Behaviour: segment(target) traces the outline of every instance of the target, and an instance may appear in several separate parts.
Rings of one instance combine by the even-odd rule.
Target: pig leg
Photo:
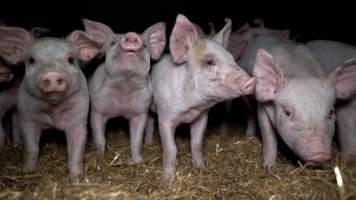
[[[129,120],[130,128],[130,144],[132,159],[133,163],[139,163],[143,161],[143,158],[141,152],[141,148],[143,139],[143,135],[147,120],[147,113],[142,113],[144,114],[140,114],[134,117]]]
[[[276,161],[277,151],[277,140],[276,135],[266,111],[265,112],[264,106],[259,106],[258,111],[258,119],[261,130],[263,154],[264,163],[263,161],[264,168],[265,167],[269,168],[274,165]]]
[[[0,116],[0,147],[5,145],[5,133],[3,125],[3,121],[2,123],[3,119],[4,113],[1,113]]]
[[[87,132],[86,126],[84,124],[76,124],[67,128],[66,130],[67,148],[68,157],[69,179],[70,183],[77,183],[78,181],[78,177],[81,173],[82,175],[83,167],[83,157],[85,149],[85,147]]]
[[[257,131],[256,130],[257,121],[256,116],[256,111],[254,107],[253,106],[252,101],[253,100],[246,96],[243,96],[243,101],[245,105],[247,116],[247,120],[246,135],[249,137],[255,136]]]
[[[344,108],[337,109],[337,119],[338,135],[340,143],[340,147],[342,155],[347,158],[356,158],[356,112],[350,105],[346,105],[342,107]],[[356,104],[356,100],[352,100],[355,101],[355,106]]]
[[[223,121],[221,123],[220,130],[219,130],[221,134],[228,135],[229,131],[229,127],[228,123],[231,115],[232,110],[232,100],[230,100],[222,103],[223,114],[222,119]]]
[[[155,122],[153,117],[149,114],[148,113],[148,117],[147,119],[145,131],[144,144],[148,145],[152,145],[154,141],[154,122]]]
[[[161,141],[163,152],[163,171],[161,179],[164,182],[168,182],[173,181],[175,177],[176,167],[176,160],[177,148],[175,142],[174,134],[175,130],[175,127],[172,121],[166,120],[162,120],[160,116],[159,119],[159,132],[161,137]]]
[[[93,138],[95,146],[97,150],[100,154],[104,154],[105,150],[106,141],[105,140],[105,126],[108,119],[108,118],[99,113],[92,111],[91,113],[90,122],[92,130]]]
[[[26,121],[22,121],[22,127],[21,131],[23,140],[24,148],[24,164],[23,169],[26,171],[31,171],[35,169],[37,163],[39,152],[39,144],[41,132],[42,130],[34,123],[36,122]]]
[[[202,144],[203,140],[204,132],[206,128],[208,120],[208,114],[206,113],[202,113],[199,117],[192,122],[191,127],[191,149],[193,161],[193,164],[198,167],[205,167],[203,159],[202,148]]]
[[[21,145],[22,143],[21,134],[21,130],[19,118],[19,113],[17,109],[15,108],[12,113],[12,131],[13,137],[12,139],[14,144],[17,145]]]

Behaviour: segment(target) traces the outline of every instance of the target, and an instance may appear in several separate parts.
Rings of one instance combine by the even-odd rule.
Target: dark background
[[[142,32],[149,26],[159,21],[163,21],[167,22],[167,32],[170,32],[174,23],[177,13],[183,13],[192,21],[200,25],[204,30],[208,30],[207,22],[212,21],[219,30],[224,24],[224,18],[228,17],[233,20],[233,30],[237,29],[245,22],[252,22],[253,19],[260,18],[264,19],[266,26],[270,28],[279,29],[287,29],[291,30],[292,36],[298,35],[299,42],[303,42],[314,39],[326,39],[337,40],[347,42],[352,44],[356,44],[356,32],[355,28],[356,22],[356,7],[350,3],[339,1],[326,2],[300,1],[237,1],[230,0],[202,1],[170,0],[172,1],[154,1],[150,0],[144,1],[127,0],[107,1],[100,0],[92,1],[62,1],[58,0],[52,1],[7,1],[3,0],[1,3],[0,19],[4,21],[8,26],[18,26],[29,29],[35,26],[40,26],[50,28],[53,36],[64,36],[74,29],[84,29],[80,18],[87,18],[93,20],[102,22],[112,27],[115,32],[124,32],[131,31]]]

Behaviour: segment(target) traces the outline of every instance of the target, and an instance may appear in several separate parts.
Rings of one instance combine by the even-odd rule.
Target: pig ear
[[[281,36],[285,39],[290,39],[290,30],[286,29],[287,30],[284,30],[280,32]]]
[[[280,67],[273,62],[274,59],[273,56],[263,49],[258,49],[255,63],[253,71],[253,76],[257,78],[255,94],[257,100],[263,102],[270,101],[274,100],[275,94],[278,88],[286,83],[286,79],[284,78],[283,73]]]
[[[151,56],[152,59],[157,60],[161,55],[165,47],[166,43],[166,24],[162,22],[159,22],[149,27],[143,34],[144,38],[145,38],[146,42],[148,42],[149,49]]]
[[[327,76],[327,82],[329,83],[336,88],[336,96],[337,98],[345,100],[350,98],[356,94],[356,59],[351,59],[346,61],[342,64],[342,65],[338,67],[332,72]]]
[[[259,18],[255,19],[254,19],[253,23],[257,25],[261,28],[265,28],[264,22],[263,19]]]
[[[170,37],[170,41],[169,48],[174,62],[178,64],[185,62],[188,58],[188,51],[193,45],[193,44],[199,40],[199,36],[197,31],[195,27],[192,22],[189,21],[184,15],[180,14],[178,14],[175,24]]]
[[[200,37],[204,37],[205,35],[204,31],[202,29],[198,24],[194,23],[193,24],[199,36]]]
[[[224,48],[227,48],[231,32],[232,21],[231,20],[227,18],[228,19],[225,19],[226,24],[221,31],[217,33],[214,37],[215,40],[219,42],[219,43],[223,45]]]
[[[239,29],[234,32],[235,33],[241,33],[246,32],[251,28],[249,24],[247,23],[244,24],[244,25],[239,28]]]
[[[33,41],[33,37],[31,35],[27,30],[17,27],[12,27],[0,26],[0,55],[11,64],[18,64],[22,62],[25,58],[25,54],[27,49],[31,45]]]
[[[97,42],[100,44],[104,45],[105,43],[111,35],[115,34],[114,33],[110,27],[102,23],[89,20],[90,19],[82,19],[85,28],[85,32],[90,36]]]
[[[68,37],[69,42],[70,41],[78,48],[79,52],[79,59],[83,60],[84,61],[88,61],[90,60],[100,53],[101,47],[102,46],[90,37],[92,36],[90,36],[85,33],[81,31],[75,30],[77,31],[73,31]]]
[[[235,33],[231,35],[230,38],[227,49],[231,52],[234,57],[235,61],[236,59],[237,61],[244,52],[248,44],[248,41],[244,39],[243,35],[238,33]]]
[[[213,22],[209,22],[208,24],[210,28],[209,35],[212,36],[216,34],[215,24],[214,26]]]
[[[30,30],[30,34],[35,38],[37,38],[49,33],[50,31],[51,30],[46,28],[40,27],[35,27]]]

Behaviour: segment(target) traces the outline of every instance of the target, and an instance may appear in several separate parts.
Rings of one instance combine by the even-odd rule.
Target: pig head
[[[258,49],[253,72],[257,79],[255,95],[257,100],[260,102],[258,108],[259,121],[264,141],[264,165],[271,166],[275,161],[275,153],[269,154],[277,149],[271,151],[271,143],[276,143],[276,141],[271,139],[273,134],[273,129],[275,129],[284,141],[303,161],[312,166],[318,166],[332,158],[331,151],[331,143],[335,128],[335,112],[334,105],[337,98],[346,98],[355,93],[355,83],[350,76],[346,75],[351,71],[356,70],[356,67],[351,63],[346,63],[340,66],[328,75],[322,73],[320,64],[314,59],[306,48],[297,46],[294,50],[277,50],[272,54],[263,49]],[[293,66],[288,69],[284,66]]]

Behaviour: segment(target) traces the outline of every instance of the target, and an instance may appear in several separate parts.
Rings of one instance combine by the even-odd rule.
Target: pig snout
[[[331,146],[331,142],[330,140],[324,137],[321,136],[317,137],[307,137],[309,141],[303,140],[298,144],[298,146],[299,152],[301,157],[304,161],[307,165],[308,164],[313,167],[318,167],[331,160],[332,160]]]
[[[317,167],[320,166],[326,162],[330,161],[331,159],[332,161],[332,157],[331,154],[327,153],[316,153],[318,154],[310,155],[312,156],[306,158],[305,162],[311,166],[313,167]]]
[[[129,32],[124,35],[121,40],[120,43],[121,48],[126,51],[137,51],[141,49],[143,45],[143,42],[139,35],[133,32]]]
[[[7,82],[12,80],[13,78],[13,74],[10,69],[9,69],[5,67],[0,67],[0,82]]]
[[[39,78],[38,85],[41,90],[46,93],[58,92],[62,92],[66,90],[67,86],[67,82],[65,76],[62,72],[52,71],[50,71],[45,73]]]
[[[255,77],[253,77],[245,76],[241,78],[240,85],[241,85],[240,89],[243,95],[249,95],[253,93],[255,89],[256,81],[257,81]]]

